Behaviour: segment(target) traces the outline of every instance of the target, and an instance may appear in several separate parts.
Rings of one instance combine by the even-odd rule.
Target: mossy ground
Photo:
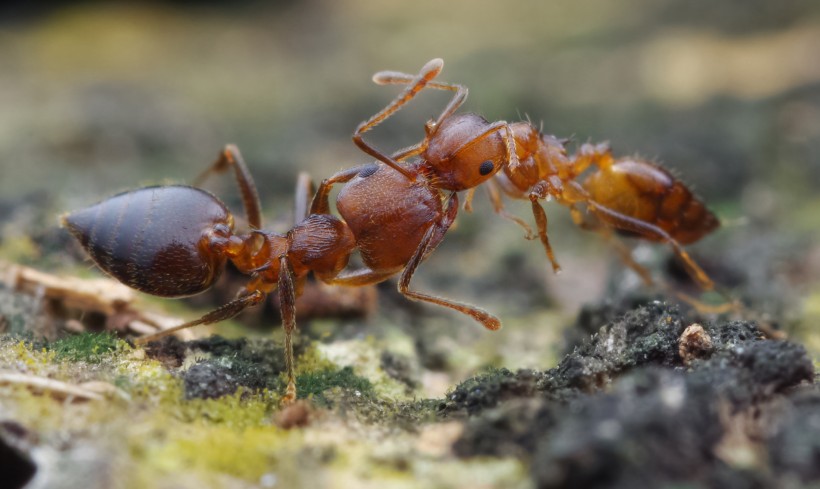
[[[21,385],[1,385],[0,421],[15,423],[23,432],[0,434],[32,457],[38,469],[32,487],[74,487],[82,481],[85,487],[366,487],[388,481],[393,487],[417,487],[420,481],[445,487],[458,487],[463,480],[486,481],[509,487],[528,487],[525,467],[515,459],[502,459],[486,463],[458,459],[448,454],[451,442],[460,430],[446,427],[437,435],[438,400],[414,398],[420,391],[409,391],[406,382],[394,379],[380,367],[384,343],[373,338],[363,342],[349,342],[349,348],[334,346],[326,353],[313,342],[303,341],[297,346],[299,397],[310,402],[310,419],[307,427],[287,430],[278,426],[280,396],[284,386],[281,343],[264,339],[226,339],[216,336],[188,342],[170,339],[141,350],[107,333],[84,333],[49,342],[10,335],[0,336],[0,362],[6,370],[77,384],[94,381],[112,386],[105,401],[85,401],[59,398]],[[352,354],[358,365],[334,363]]]
[[[81,385],[90,381],[111,386],[104,401],[59,397],[21,385],[0,385],[2,439],[33,459],[37,469],[33,487],[123,487],[464,487],[466,483],[497,487],[563,486],[567,484],[686,480],[687,460],[668,452],[667,469],[617,458],[627,455],[621,444],[631,446],[633,457],[658,456],[652,444],[694,444],[678,454],[717,453],[696,461],[703,471],[692,487],[707,487],[710,483],[808,481],[813,475],[811,454],[818,447],[797,419],[771,409],[773,405],[793,406],[785,411],[815,417],[816,392],[792,390],[800,382],[812,382],[811,359],[799,345],[763,339],[752,323],[739,322],[708,326],[715,349],[688,370],[680,361],[678,339],[687,323],[676,308],[657,303],[603,320],[603,329],[572,348],[553,370],[516,370],[488,367],[453,387],[444,397],[425,397],[423,369],[412,369],[413,356],[405,357],[403,374],[395,374],[396,360],[384,361],[389,342],[375,337],[326,343],[304,340],[297,346],[299,398],[307,400],[307,421],[292,430],[281,427],[284,362],[279,342],[267,339],[227,339],[217,336],[186,342],[170,338],[141,350],[110,334],[85,333],[47,342],[7,335],[0,337],[0,362],[5,370]],[[727,442],[727,419],[742,419],[750,409],[760,409],[774,422],[763,440]],[[597,466],[561,471],[577,456],[590,458]],[[587,426],[610,427],[612,433],[587,433]],[[804,447],[796,452],[787,448],[791,442]]]

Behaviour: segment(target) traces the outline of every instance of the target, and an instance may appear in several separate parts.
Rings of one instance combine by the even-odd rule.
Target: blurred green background
[[[547,2],[437,1],[392,2],[315,0],[303,2],[73,2],[0,6],[0,204],[7,257],[14,237],[55,226],[57,213],[83,206],[123,189],[150,183],[189,180],[208,164],[226,142],[239,145],[259,185],[268,222],[276,229],[287,228],[296,173],[304,169],[319,179],[368,159],[349,141],[355,126],[391,100],[398,90],[371,84],[371,74],[386,69],[414,72],[434,56],[446,60],[441,79],[466,84],[471,90],[465,109],[495,120],[530,118],[545,131],[580,142],[609,140],[618,155],[640,154],[673,169],[703,197],[727,225],[694,248],[707,264],[742,275],[732,283],[767,310],[801,320],[820,318],[820,248],[816,243],[820,200],[820,3],[795,0],[772,1],[570,0]],[[419,286],[487,305],[503,317],[550,305],[572,312],[583,302],[599,300],[612,282],[615,255],[593,235],[574,228],[565,209],[548,204],[552,242],[565,273],[554,278],[539,243],[524,241],[518,228],[492,214],[483,192],[477,193],[477,211],[466,217],[419,273]],[[385,149],[399,148],[422,138],[424,121],[440,112],[448,95],[428,93],[368,137]],[[208,185],[238,210],[233,182],[226,178]],[[529,207],[511,203],[511,210],[530,219]]]

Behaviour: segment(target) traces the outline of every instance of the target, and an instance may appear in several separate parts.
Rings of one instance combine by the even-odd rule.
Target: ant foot
[[[289,381],[285,394],[281,400],[281,406],[286,407],[294,404],[297,398],[296,391],[296,387],[294,381]]]

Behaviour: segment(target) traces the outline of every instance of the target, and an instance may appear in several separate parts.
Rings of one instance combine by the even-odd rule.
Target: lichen
[[[99,363],[107,356],[120,350],[125,350],[130,349],[127,343],[119,339],[115,335],[108,333],[81,333],[83,334],[70,335],[52,342],[45,344],[46,350],[54,352],[56,360],[81,361],[92,363]]]
[[[299,398],[313,399],[318,405],[328,405],[327,398],[323,396],[324,392],[331,388],[336,388],[349,390],[358,396],[370,396],[373,391],[373,386],[368,379],[355,375],[352,367],[348,366],[341,368],[332,368],[305,373],[297,376],[298,394]]]

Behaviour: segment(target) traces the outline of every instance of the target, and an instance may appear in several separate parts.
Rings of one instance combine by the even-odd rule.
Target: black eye
[[[492,172],[494,168],[494,164],[491,160],[487,160],[480,165],[479,169],[479,173],[483,176],[487,175]]]

